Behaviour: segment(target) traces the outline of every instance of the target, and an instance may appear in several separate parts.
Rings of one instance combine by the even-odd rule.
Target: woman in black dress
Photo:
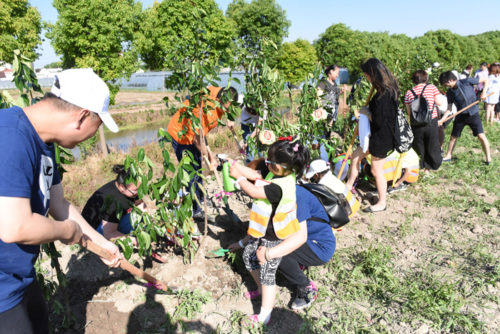
[[[368,116],[370,123],[371,133],[368,152],[364,153],[361,147],[356,148],[352,156],[352,161],[349,173],[349,177],[346,184],[348,189],[352,189],[354,183],[359,173],[361,160],[369,154],[372,154],[372,164],[371,171],[375,178],[378,195],[378,202],[372,206],[365,208],[363,212],[373,212],[384,211],[386,207],[387,181],[385,180],[383,167],[386,158],[394,148],[394,132],[397,121],[397,116],[399,89],[395,78],[393,75],[381,61],[375,58],[371,58],[361,65],[363,73],[369,82],[374,86],[376,93],[370,101],[369,107],[364,107],[360,112]]]

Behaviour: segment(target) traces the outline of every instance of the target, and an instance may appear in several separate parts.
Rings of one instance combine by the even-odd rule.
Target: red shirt
[[[432,110],[432,117],[433,119],[438,117],[437,108],[434,107],[435,101],[435,96],[440,94],[440,93],[436,86],[432,85],[433,84],[428,84],[424,91],[424,98],[426,99],[429,109]],[[416,99],[410,89],[405,93],[404,103],[408,105]],[[421,96],[420,95],[425,84],[421,83],[413,87],[413,90],[417,96]]]

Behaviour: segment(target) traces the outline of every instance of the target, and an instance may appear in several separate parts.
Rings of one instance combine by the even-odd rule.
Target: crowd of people
[[[246,166],[254,157],[245,145],[247,157],[243,163],[230,159],[230,172],[236,186],[253,199],[247,235],[228,246],[231,251],[242,249],[245,266],[255,281],[257,289],[246,292],[244,297],[262,300],[260,312],[249,317],[251,323],[269,323],[275,302],[277,270],[297,289],[291,307],[298,310],[308,307],[316,298],[319,289],[304,273],[304,267],[323,265],[332,258],[336,247],[335,230],[329,225],[330,215],[316,196],[300,184],[309,182],[323,185],[346,201],[350,218],[361,208],[355,186],[360,173],[372,174],[378,194],[376,202],[362,210],[371,214],[387,209],[387,194],[403,190],[418,180],[420,172],[427,175],[451,160],[455,145],[465,126],[469,126],[482,145],[486,164],[490,164],[492,157],[479,114],[478,98],[485,101],[486,124],[497,122],[500,90],[500,64],[485,65],[472,77],[472,64],[460,75],[449,70],[440,74],[439,83],[447,89],[445,97],[436,86],[429,84],[427,72],[419,70],[412,74],[414,87],[405,93],[404,100],[414,137],[412,148],[407,152],[397,152],[398,115],[400,91],[394,75],[379,59],[371,58],[361,65],[362,72],[375,91],[367,106],[359,112],[368,119],[370,134],[367,147],[357,147],[352,154],[345,184],[333,172],[333,165],[327,158],[312,161],[309,150],[299,137],[280,137],[268,147],[259,169]],[[14,107],[0,111],[0,149],[10,159],[4,159],[0,167],[0,207],[10,214],[0,217],[0,328],[8,328],[10,333],[48,333],[48,313],[35,274],[34,264],[39,253],[41,244],[59,240],[67,244],[79,243],[82,238],[88,238],[113,254],[113,260],[102,260],[112,267],[118,266],[122,256],[118,247],[110,240],[128,235],[132,230],[130,212],[134,206],[141,205],[137,197],[138,184],[127,182],[127,172],[122,165],[114,166],[116,178],[100,188],[90,197],[81,214],[76,208],[65,200],[54,152],[54,144],[70,148],[94,135],[102,122],[114,133],[119,130],[108,111],[109,91],[105,83],[90,69],[71,69],[58,74],[51,90],[40,102],[26,108]],[[182,116],[190,102],[186,101],[169,122],[168,129],[176,156],[180,161],[184,151],[189,151],[197,163],[194,168],[201,168],[204,155],[212,168],[219,163],[207,144],[192,127],[189,119]],[[238,92],[231,88],[209,87],[208,113],[201,115],[201,129],[206,136],[224,116],[230,104],[238,100]],[[337,87],[338,65],[331,65],[325,71],[325,77],[319,88],[319,97],[329,114],[327,122],[333,129],[339,108],[338,97],[347,89]],[[258,125],[262,120],[251,106],[243,105],[242,117],[243,138],[256,137]],[[442,133],[454,104],[458,110],[470,107],[455,117],[447,153],[442,153]],[[193,219],[202,218],[205,214],[198,205],[205,200],[200,185],[202,180],[194,178],[188,187],[194,187],[198,201],[193,201]],[[426,122],[417,123],[414,115],[416,102],[425,99]],[[197,105],[192,113],[199,118],[201,110]]]

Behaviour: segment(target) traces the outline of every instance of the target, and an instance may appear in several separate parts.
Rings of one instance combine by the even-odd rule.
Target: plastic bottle
[[[234,185],[235,178],[231,177],[230,174],[230,163],[227,161],[223,163],[222,171],[223,181],[224,190],[227,192],[234,192],[236,189]]]

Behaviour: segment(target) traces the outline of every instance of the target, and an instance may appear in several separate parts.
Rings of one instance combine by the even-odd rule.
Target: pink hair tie
[[[298,152],[299,145],[297,142],[293,149],[294,152]]]

